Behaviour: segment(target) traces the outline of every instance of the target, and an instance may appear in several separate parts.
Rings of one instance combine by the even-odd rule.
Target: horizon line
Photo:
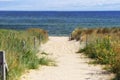
[[[38,12],[36,11],[45,12],[98,12],[105,11],[103,12],[114,11],[120,11],[120,10],[0,10],[1,11],[24,11],[28,12],[33,11]]]

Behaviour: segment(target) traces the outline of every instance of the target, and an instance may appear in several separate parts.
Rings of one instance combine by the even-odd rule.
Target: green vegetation
[[[46,42],[48,39],[48,34],[45,30],[39,29],[35,29],[31,28],[33,29],[29,29],[25,31],[19,31],[11,30],[7,30],[1,29],[0,32],[0,49],[5,51],[6,53],[6,59],[8,66],[9,70],[7,78],[9,79],[7,80],[18,80],[18,79],[26,69],[34,69],[38,68],[39,64],[43,64],[46,65],[48,64],[48,60],[43,60],[45,61],[41,60],[44,58],[39,59],[36,55],[37,51],[38,52],[37,48],[41,42]],[[36,48],[34,47],[35,45],[36,47]]]
[[[81,36],[86,38],[86,35],[94,35],[93,38],[96,34],[96,36],[100,35],[99,36],[106,34],[113,35],[111,34],[116,34],[116,36],[119,36],[120,34],[120,28],[116,28],[115,27],[111,28],[89,28],[91,29],[83,28],[76,28],[71,34],[71,40],[78,40],[76,41],[80,40]],[[83,41],[85,40],[84,38]]]
[[[120,28],[101,28],[97,29],[83,29],[85,30],[80,29],[73,32],[74,33],[78,33],[74,35],[77,36],[81,37],[80,36],[82,37],[87,35],[87,39],[86,40],[82,40],[84,41],[88,40],[87,41],[88,44],[82,49],[78,51],[79,53],[83,52],[91,58],[95,59],[95,63],[104,64],[105,64],[108,70],[113,72],[116,73],[116,79],[114,80],[120,80]],[[76,37],[73,38],[76,39]],[[73,35],[75,34],[71,34]],[[78,34],[79,33],[81,34]]]
[[[40,64],[50,66],[56,66],[55,61],[47,57],[41,57],[39,61]]]

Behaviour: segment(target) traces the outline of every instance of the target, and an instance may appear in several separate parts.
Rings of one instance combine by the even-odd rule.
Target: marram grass
[[[36,55],[37,51],[37,48],[39,45],[39,43],[44,42],[46,42],[48,39],[48,35],[46,31],[41,29],[28,29],[27,31],[23,31],[7,30],[1,29],[0,32],[0,50],[4,50],[6,53],[6,60],[8,65],[9,71],[7,76],[7,80],[18,80],[19,78],[23,73],[26,69],[34,69],[38,68],[39,63],[40,64],[44,64],[42,63],[40,63],[41,58],[40,60]],[[36,38],[36,42],[35,40],[36,45],[34,43],[34,38]],[[36,48],[34,48],[34,44],[36,47]],[[45,64],[45,59],[44,62]]]
[[[80,53],[83,52],[89,56],[90,58],[94,58],[95,59],[95,63],[101,64],[105,64],[107,67],[107,69],[115,73],[116,75],[116,79],[114,80],[120,80],[120,28],[99,28],[95,29],[75,29],[75,31],[73,31],[72,36],[72,38],[77,40],[78,37],[80,41],[82,41],[86,42],[86,38],[85,40],[83,39],[85,35],[86,36],[87,34],[87,43],[88,43],[84,48],[79,50],[78,52]]]

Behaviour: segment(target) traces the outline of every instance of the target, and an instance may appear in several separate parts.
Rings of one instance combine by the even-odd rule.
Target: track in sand
[[[52,58],[54,58],[57,62],[57,66],[43,66],[36,70],[31,70],[26,73],[22,76],[21,75],[21,80],[110,80],[113,76],[113,74],[111,74],[104,70],[101,69],[103,68],[99,65],[95,65],[97,66],[93,65],[87,63],[91,60],[87,58],[82,54],[76,54],[77,51],[80,47],[78,42],[74,41],[68,41],[68,37],[50,37],[50,39],[46,44],[42,45],[42,46],[41,50],[46,52],[50,54]],[[80,46],[83,47],[83,45]]]

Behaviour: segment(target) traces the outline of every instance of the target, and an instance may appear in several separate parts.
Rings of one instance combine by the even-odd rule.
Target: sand
[[[103,67],[100,65],[98,65],[88,64],[90,60],[90,59],[86,57],[82,54],[76,54],[76,53],[80,47],[81,49],[84,45],[79,46],[79,42],[73,41],[68,41],[68,37],[50,37],[50,40],[45,44],[40,47],[40,50],[46,52],[50,54],[49,56],[56,60],[56,62],[57,66],[43,66],[36,70],[31,70],[27,71],[24,75],[22,75],[20,80],[110,80],[114,75],[102,69]],[[38,54],[39,56],[41,55],[39,54]]]

